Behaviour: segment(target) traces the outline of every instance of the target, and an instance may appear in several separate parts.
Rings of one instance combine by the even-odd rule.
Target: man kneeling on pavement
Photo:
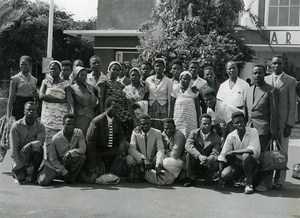
[[[249,194],[253,193],[253,178],[258,171],[258,162],[257,160],[260,154],[260,144],[258,132],[255,128],[246,127],[246,120],[245,115],[241,112],[234,112],[232,115],[232,122],[235,130],[228,135],[226,139],[223,147],[221,153],[218,158],[219,162],[219,169],[220,175],[219,184],[219,188],[223,188],[224,184],[223,180],[228,180],[240,177],[244,174],[246,178],[246,183],[244,193]]]
[[[83,133],[79,128],[75,128],[75,123],[76,119],[74,115],[70,114],[66,114],[63,118],[63,122],[64,128],[53,136],[52,141],[50,145],[49,152],[49,157],[44,162],[44,164],[38,176],[38,183],[43,186],[48,185],[54,179],[60,176],[68,183],[74,184],[78,178],[82,167],[85,161],[86,157],[85,155],[86,147],[85,139]]]
[[[187,152],[186,159],[186,180],[183,186],[188,187],[193,185],[196,178],[196,173],[204,176],[206,184],[211,184],[214,175],[218,170],[218,163],[217,159],[221,148],[221,138],[216,132],[212,130],[211,126],[212,120],[211,116],[207,114],[203,114],[200,118],[200,128],[192,131],[185,145],[185,148]]]
[[[174,160],[174,161],[167,160],[164,162],[164,151],[165,153],[164,144],[162,138],[162,134],[158,129],[151,128],[151,123],[149,115],[142,115],[140,118],[140,125],[134,129],[132,133],[130,147],[128,151],[128,156],[126,157],[126,161],[129,167],[129,180],[133,182],[139,182],[144,180],[144,179],[153,184],[161,185],[172,184],[180,172],[180,167],[181,160],[178,160],[179,155],[176,154],[172,157],[176,157],[178,161]],[[182,153],[183,142],[178,145],[172,147],[178,150],[174,152]],[[165,136],[171,137],[170,133],[167,129]],[[164,166],[163,163],[166,163],[166,167],[172,172],[167,171]],[[166,124],[170,121],[166,120],[164,125],[166,130]],[[165,138],[165,140],[171,140],[166,138]]]

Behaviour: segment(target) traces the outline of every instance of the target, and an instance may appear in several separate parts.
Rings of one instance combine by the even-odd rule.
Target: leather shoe
[[[283,185],[281,184],[273,184],[272,189],[275,190],[282,190],[283,189]]]
[[[185,187],[189,187],[193,185],[194,181],[190,179],[187,179],[183,185]]]

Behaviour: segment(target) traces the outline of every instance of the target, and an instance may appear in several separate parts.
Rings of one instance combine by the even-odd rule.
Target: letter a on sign
[[[277,36],[275,31],[274,31],[272,36],[271,39],[270,44],[278,44],[278,41]]]

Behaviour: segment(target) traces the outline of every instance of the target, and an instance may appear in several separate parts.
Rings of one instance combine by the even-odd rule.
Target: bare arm
[[[17,84],[13,79],[10,83],[9,95],[7,107],[7,116],[10,117],[12,116],[12,107],[14,103],[16,95],[15,97],[15,93],[17,88]]]
[[[42,101],[44,101],[52,103],[65,103],[65,99],[58,99],[54,97],[47,95],[46,94],[47,86],[44,82],[43,80],[40,90],[39,97]]]
[[[71,91],[71,87],[67,87],[65,88],[66,96],[66,101],[70,109],[70,113],[73,114],[74,114],[74,101]]]

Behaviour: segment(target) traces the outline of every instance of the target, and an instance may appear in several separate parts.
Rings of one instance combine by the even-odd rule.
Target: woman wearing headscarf
[[[14,116],[16,120],[17,120],[21,119],[24,115],[24,106],[26,102],[30,101],[34,101],[35,98],[38,98],[38,94],[36,86],[37,84],[37,79],[31,75],[32,61],[31,57],[27,56],[22,56],[19,63],[20,65],[20,72],[16,75],[11,78],[9,94],[7,109],[7,116],[9,117]]]
[[[153,66],[155,74],[147,78],[145,82],[149,92],[149,109],[148,111],[149,115],[152,119],[153,123],[152,122],[154,128],[162,130],[163,128],[163,124],[162,122],[164,118],[171,117],[171,94],[173,89],[173,85],[171,79],[167,78],[164,74],[165,66],[165,62],[162,58],[158,58],[154,60]]]
[[[142,83],[140,79],[141,77],[140,70],[137,68],[132,68],[129,73],[131,84],[126,86],[123,90],[124,94],[125,92],[126,97],[131,105],[131,107],[134,111],[135,115],[135,121],[136,126],[138,122],[138,118],[143,114],[147,114],[148,112],[148,105],[147,96],[148,92],[147,89]]]
[[[118,115],[121,120],[122,126],[127,139],[129,140],[130,138],[133,127],[133,113],[126,98],[124,91],[123,93],[124,85],[117,81],[117,80],[120,70],[121,72],[122,67],[120,63],[115,61],[113,61],[109,64],[108,69],[108,71],[109,79],[103,80],[98,83],[98,85],[100,88],[100,112],[102,113],[104,110],[104,103],[108,97],[113,97],[119,100],[119,111]]]
[[[87,130],[91,121],[95,116],[95,109],[97,105],[98,101],[97,97],[95,96],[91,87],[86,84],[87,75],[88,73],[86,69],[82,67],[76,67],[73,71],[74,83],[71,87],[72,94],[74,101],[74,113],[76,116],[76,127],[81,129],[83,132],[85,136],[87,131]]]
[[[51,61],[49,65],[50,73],[42,82],[40,93],[40,99],[43,101],[42,106],[41,123],[45,124],[46,130],[46,140],[45,142],[47,146],[52,140],[52,136],[62,129],[63,129],[63,119],[64,115],[70,113],[74,113],[74,103],[71,92],[70,81],[68,81],[61,79],[60,74],[62,67],[59,61]]]
[[[171,95],[172,95],[172,100],[174,107],[174,119],[176,126],[176,128],[180,130],[185,136],[187,138],[192,130],[197,129],[197,115],[195,103],[195,100],[199,93],[200,92],[193,92],[191,88],[191,82],[192,76],[190,72],[189,71],[185,71],[180,74],[179,81],[180,81],[180,85],[174,89]]]

